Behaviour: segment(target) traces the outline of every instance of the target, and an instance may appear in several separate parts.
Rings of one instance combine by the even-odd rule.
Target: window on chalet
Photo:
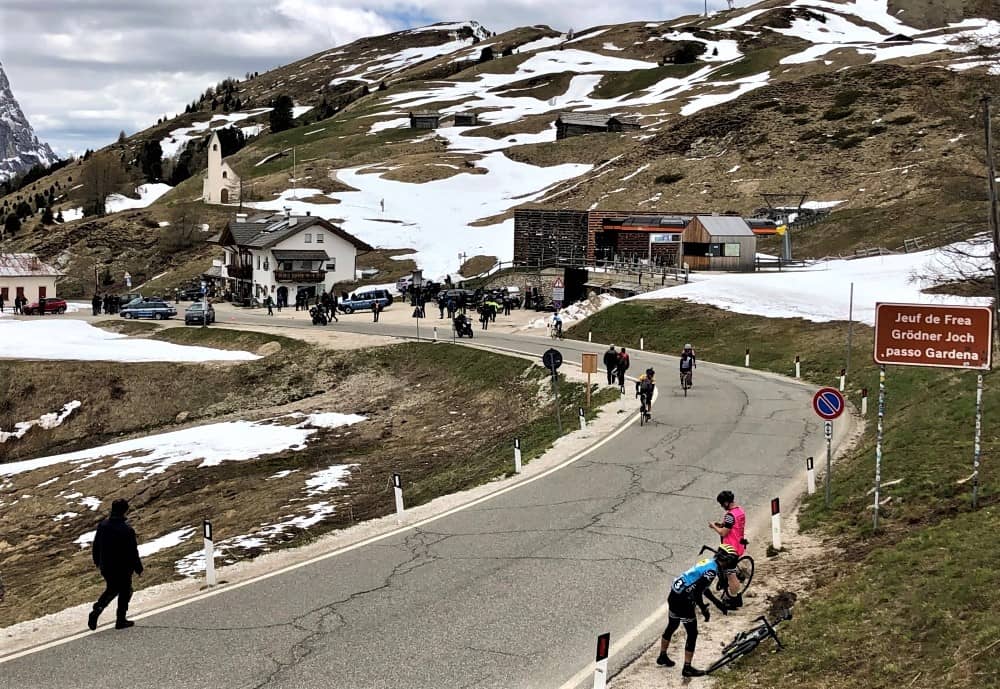
[[[329,271],[335,272],[336,271],[336,267],[335,258],[331,258],[327,264],[326,262],[326,270]]]
[[[317,233],[316,236],[316,243],[324,243],[324,237],[323,233]]]
[[[312,243],[312,234],[310,233],[305,233],[304,236],[304,243]]]

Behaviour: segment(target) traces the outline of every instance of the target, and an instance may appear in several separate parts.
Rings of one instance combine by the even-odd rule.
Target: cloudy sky
[[[618,0],[609,3],[596,0],[412,0],[405,2],[390,0],[0,0],[0,58],[14,93],[38,135],[61,155],[107,145],[122,130],[131,133],[154,123],[158,117],[182,112],[185,104],[224,77],[272,68],[362,37],[441,21],[474,19],[495,32],[522,25],[547,24],[559,30],[646,19],[666,19],[703,10],[705,0]],[[709,10],[725,8],[725,0],[709,0]],[[737,5],[750,5],[750,0],[737,0]]]

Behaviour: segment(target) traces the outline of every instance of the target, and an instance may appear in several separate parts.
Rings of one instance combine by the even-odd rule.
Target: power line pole
[[[990,204],[990,211],[989,222],[993,244],[991,256],[994,272],[994,347],[997,343],[996,331],[999,326],[997,315],[1000,305],[1000,216],[998,216],[998,199],[996,183],[996,171],[994,162],[992,142],[990,96],[985,94],[982,99],[983,106],[986,155],[988,170],[988,184]]]

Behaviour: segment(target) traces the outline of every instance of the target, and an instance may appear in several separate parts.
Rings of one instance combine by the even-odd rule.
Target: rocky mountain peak
[[[58,159],[48,145],[39,141],[13,94],[2,64],[0,64],[0,181],[4,181],[20,173],[28,170],[38,163],[51,164]]]

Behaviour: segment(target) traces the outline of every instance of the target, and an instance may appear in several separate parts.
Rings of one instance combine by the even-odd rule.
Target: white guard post
[[[839,383],[839,388],[840,392],[844,392],[846,385],[846,369],[842,368],[840,372]]]
[[[779,497],[774,497],[771,502],[772,541],[772,545],[775,551],[780,551],[782,547],[781,536],[781,529],[780,508]]]
[[[586,419],[584,407],[579,407],[579,416],[580,430],[586,430]]]
[[[745,367],[749,367],[750,365],[750,347],[746,348],[745,357]]]
[[[393,484],[397,517],[401,518],[403,514],[404,510],[403,496],[401,482],[401,478],[399,474],[393,473]]]
[[[795,375],[796,379],[801,378],[801,366],[800,357],[796,355],[795,360]]]
[[[596,662],[593,689],[606,689],[607,679],[609,649],[610,645],[610,633],[605,633],[598,636],[597,643]]]
[[[644,351],[644,337],[640,337],[640,351]]]
[[[206,568],[206,582],[207,586],[211,587],[216,585],[216,575],[214,565],[214,547],[212,529],[212,525],[210,521],[204,519],[203,524],[204,548],[204,552]]]
[[[862,391],[861,406],[861,416],[867,416],[868,406],[868,389],[863,387]]]
[[[816,492],[816,485],[814,465],[814,457],[808,457],[806,461],[807,475],[807,492],[810,496]]]
[[[522,457],[521,452],[520,439],[516,438],[514,441],[514,465],[516,474],[520,474],[522,471]]]

